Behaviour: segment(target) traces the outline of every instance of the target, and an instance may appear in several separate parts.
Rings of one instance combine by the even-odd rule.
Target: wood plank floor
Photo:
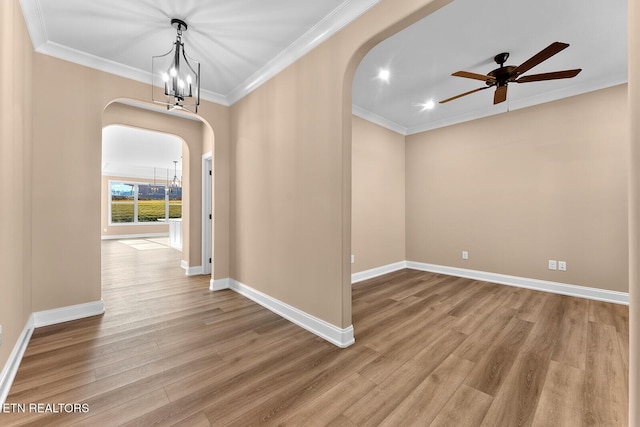
[[[106,307],[105,315],[35,330],[6,403],[87,404],[88,413],[28,413],[0,413],[0,425],[75,425],[98,426],[124,425],[247,426],[255,425],[326,426],[627,426],[628,385],[628,308],[622,306],[410,270],[404,270],[353,285],[353,319],[357,343],[341,350],[231,291],[208,292],[208,277],[186,277],[178,266],[180,254],[171,248],[140,250],[117,241],[103,242],[103,295]]]

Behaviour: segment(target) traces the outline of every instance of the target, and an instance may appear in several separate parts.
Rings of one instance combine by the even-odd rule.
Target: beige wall
[[[204,101],[200,113],[214,131],[215,212],[214,237],[216,248],[214,278],[233,277],[342,327],[350,324],[351,180],[351,81],[358,62],[374,44],[427,14],[447,1],[407,0],[385,0],[235,106],[233,110]],[[0,255],[3,297],[0,301],[0,321],[3,326],[3,343],[0,349],[0,362],[5,361],[29,312],[93,301],[100,298],[100,245],[99,241],[100,143],[103,107],[116,98],[124,97],[148,101],[149,86],[38,54],[32,55],[17,1],[2,1],[0,8],[2,42],[0,82],[12,104],[1,104],[2,131],[0,167],[4,182],[17,182],[0,207]],[[554,176],[563,177],[560,159],[579,169],[594,159],[594,151],[605,155],[604,161],[617,164],[610,153],[603,153],[590,135],[585,135],[588,150],[578,155],[565,147],[536,147],[534,140],[523,141],[535,160]],[[488,129],[486,123],[498,122],[508,130],[503,148],[482,141],[476,153],[494,169],[501,168],[495,157],[520,163],[530,175],[535,172],[510,147],[519,142],[518,131],[501,116],[471,124]],[[554,180],[548,178],[543,192],[546,207],[561,199],[568,210],[585,200],[555,189]],[[638,332],[632,320],[631,356],[632,408],[638,413],[635,399],[638,388]],[[514,226],[512,217],[498,211],[507,222],[486,227],[513,247],[513,240],[506,231]],[[60,195],[55,190],[58,182],[81,182],[78,191]],[[570,113],[570,122],[593,127],[589,121],[603,119]],[[638,319],[638,286],[636,277],[632,289],[632,319]],[[544,211],[578,223],[586,217],[549,209]],[[423,234],[430,224],[407,220],[407,228]],[[581,270],[584,255],[580,253],[575,261],[567,259],[570,272]],[[449,250],[453,266],[463,242],[458,238]],[[408,258],[426,248],[407,240]],[[540,268],[515,262],[519,276]],[[472,262],[483,261],[483,249],[470,247]],[[523,258],[541,257],[544,264],[548,250],[537,249],[535,254],[526,251]],[[602,231],[596,230],[594,239],[613,247]],[[501,193],[529,190],[526,186],[509,189],[503,186],[497,189]],[[34,91],[38,100],[32,105],[30,93],[32,62]],[[486,200],[502,200],[490,194],[477,200],[488,210]],[[604,116],[624,123],[625,110],[617,118],[604,111]],[[578,177],[568,177],[572,189],[580,186]],[[505,206],[509,212],[531,214],[517,207]],[[598,220],[608,216],[587,205]],[[637,89],[630,100],[636,108],[640,100]],[[611,288],[625,289],[617,275]],[[475,213],[462,217],[459,223],[478,218]],[[614,226],[611,241],[620,239],[619,229]],[[494,266],[497,261],[485,257],[482,265]],[[616,191],[610,196],[600,195],[603,200],[619,199]],[[543,236],[555,242],[559,240],[544,229]],[[506,261],[502,266],[509,273],[515,264]],[[640,25],[630,26],[633,41]],[[60,95],[58,87],[77,88]],[[224,253],[232,239],[235,243],[230,254]],[[558,257],[568,253],[562,240],[557,247],[564,251]],[[619,177],[604,176],[607,182],[617,182]],[[525,113],[516,111],[509,114],[509,119]],[[547,215],[540,216],[547,225],[552,222]],[[538,249],[545,239],[533,239]],[[637,264],[637,251],[632,253],[632,264]],[[638,74],[632,63],[631,81]],[[407,200],[418,200],[411,195],[407,184]],[[638,146],[637,122],[633,142]],[[610,215],[626,221],[616,210]],[[559,133],[550,140],[557,141],[565,135]],[[85,213],[70,217],[68,211]],[[630,19],[637,25],[637,12]],[[580,145],[570,139],[570,148]],[[307,171],[295,165],[310,166]]]
[[[629,426],[636,426],[640,425],[640,353],[640,209],[640,121],[636,118],[640,116],[640,6],[637,2],[632,1],[628,3],[629,11],[628,25],[629,33],[628,55],[629,65],[628,73],[629,79],[629,111],[628,115],[631,119],[629,123],[630,137],[629,164],[630,171],[629,188],[629,274],[630,278],[629,287],[630,296],[629,323],[630,330],[629,381]]]
[[[104,126],[115,124],[125,125],[172,134],[182,139],[182,164],[183,208],[182,212],[183,222],[182,226],[183,240],[182,259],[191,267],[202,265],[202,242],[201,238],[202,228],[202,181],[201,177],[202,149],[205,139],[204,134],[210,131],[198,120],[193,120],[164,114],[159,111],[152,111],[120,103],[115,101],[104,110],[103,122]]]
[[[32,53],[31,46],[18,1],[1,1],[0,6],[0,87],[2,87],[4,102],[0,103],[0,182],[2,182],[2,201],[0,205],[0,323],[2,327],[2,343],[0,347],[0,367],[4,366],[17,341],[31,312],[31,266],[30,262],[31,236],[30,226],[31,212],[31,188],[32,110],[31,93]]]
[[[383,0],[366,13],[233,106],[231,118],[233,159],[231,240],[232,244],[232,276],[242,282],[339,327],[351,325],[351,113],[351,86],[356,67],[366,52],[378,42],[444,5],[447,1]]]
[[[533,107],[407,137],[407,260],[574,284],[624,292],[628,292],[627,207],[627,180],[628,118],[626,86],[623,85]],[[568,272],[547,270],[548,259],[567,261]],[[462,250],[469,250],[469,261],[461,260]]]
[[[99,237],[100,217],[100,168],[101,112],[105,105],[100,96],[96,96],[103,81],[95,71],[39,54],[34,54],[34,94],[38,101],[34,102],[33,197],[33,219],[32,223],[33,241],[32,261],[33,265],[33,310],[38,311],[100,300],[100,242]],[[60,191],[59,183],[75,183],[70,191]],[[64,97],[60,96],[59,87],[72,87],[78,90],[65,91]]]
[[[103,175],[101,187],[101,235],[102,237],[149,234],[164,234],[169,235],[169,227],[168,223],[140,223],[135,225],[131,224],[119,224],[109,225],[109,206],[110,200],[109,181],[123,181],[133,183],[149,184],[152,180],[146,179],[116,176],[109,176]],[[166,184],[166,181],[158,181],[158,185]]]
[[[230,233],[231,209],[230,205],[231,179],[230,108],[224,107],[211,103],[202,103],[198,113],[206,120],[202,125],[209,130],[203,130],[204,137],[202,154],[212,153],[212,169],[213,177],[212,194],[213,224],[212,228],[213,256],[214,261],[212,272],[212,279],[221,279],[231,277],[230,272]]]
[[[203,101],[200,114],[214,130],[215,278],[234,277],[339,326],[350,324],[351,180],[351,80],[359,60],[374,44],[420,18],[447,1],[405,0],[383,0],[380,4],[235,106],[231,109]],[[116,98],[125,97],[144,101],[149,99],[149,86],[31,52],[18,1],[2,1],[0,8],[2,42],[0,82],[12,104],[1,105],[2,128],[0,167],[4,182],[16,182],[0,207],[1,228],[0,253],[3,297],[0,301],[0,321],[4,328],[0,362],[5,361],[29,312],[96,300],[100,295],[99,193],[100,185],[100,135],[103,107]],[[566,176],[561,159],[582,174],[598,153],[604,155],[602,161],[617,166],[619,149],[614,138],[613,153],[602,151],[601,143],[605,138],[590,121],[602,122],[602,117],[583,116],[564,109],[557,114],[569,113],[568,122],[583,124],[600,136],[600,143],[585,133],[587,150],[576,150],[580,143],[563,133],[549,135],[548,125],[526,127],[546,137],[538,142],[524,138],[524,149],[543,170],[545,188],[533,187],[533,197],[547,196],[542,207],[565,206],[557,211],[536,206],[539,220],[550,225],[555,215],[569,222],[569,230],[559,230],[561,236],[574,236],[587,215],[575,215],[575,205],[586,208],[612,235],[597,229],[587,237],[614,249],[614,255],[625,256],[613,241],[620,241],[620,226],[612,226],[606,216],[626,220],[617,209],[606,214],[566,189],[582,188],[579,176]],[[486,248],[470,246],[471,258],[465,267],[489,269],[495,266],[508,273],[535,277],[541,267],[529,265],[534,256],[545,264],[551,244],[573,257],[567,258],[570,270],[562,281],[584,282],[570,275],[583,270],[585,253],[590,256],[590,246],[575,254],[560,238],[543,229],[542,238],[534,235],[535,250],[525,249],[526,266],[508,257],[498,266],[495,256],[488,258]],[[480,141],[474,152],[495,171],[496,184],[500,169],[508,175],[518,163],[529,177],[537,172],[512,147],[521,142],[511,118],[526,113],[515,111],[504,117],[495,117],[472,124],[489,132],[487,123],[498,123],[508,131],[497,145],[492,139]],[[483,213],[496,213],[487,201],[493,200],[513,214],[523,214],[531,225],[542,228],[524,208],[521,193],[532,188],[502,184],[496,190],[500,195],[515,194],[518,204],[506,207],[494,193],[474,193]],[[632,411],[639,412],[634,402],[638,387],[638,334],[633,319],[638,319],[638,286],[636,277],[632,283],[631,361]],[[420,255],[420,261],[458,265],[459,244],[472,245],[478,238],[463,241],[458,234],[445,259],[433,258],[429,247],[407,240],[407,258]],[[487,226],[506,246],[521,249],[507,231],[521,233],[510,214],[496,212],[506,222]],[[601,194],[602,179],[589,175],[602,201],[619,201],[619,193]],[[77,191],[61,195],[54,192],[58,182],[83,182]],[[408,217],[406,227],[424,235],[433,220],[424,223]],[[627,111],[619,111],[617,118],[603,110],[604,116],[626,128]],[[467,213],[458,222],[478,221],[478,210],[465,205]],[[407,183],[407,201],[421,203],[414,187]],[[451,137],[451,127],[430,134],[440,141]],[[624,279],[615,274],[614,284],[605,287],[625,290]],[[448,149],[436,155],[459,161],[461,156]],[[434,168],[455,184],[457,180],[432,161]],[[34,91],[38,100],[32,105],[30,94],[32,62]],[[553,178],[566,178],[567,187],[557,189]],[[77,89],[65,92],[63,102],[57,88],[63,86]],[[605,175],[606,185],[620,181],[620,177]],[[562,104],[581,111],[574,98]],[[544,123],[555,122],[559,129],[565,129],[554,117],[545,117]],[[618,260],[607,258],[603,263],[621,267]],[[637,88],[631,98],[632,106],[638,107]],[[637,200],[632,194],[632,212],[638,213]],[[634,147],[638,145],[637,122],[633,134]],[[559,140],[568,137],[568,147],[560,146]],[[632,265],[637,264],[637,250],[632,252]],[[501,245],[493,255],[507,254]],[[461,145],[460,138],[452,138],[453,147]],[[452,132],[465,135],[464,125]],[[234,242],[230,256],[226,251],[232,238]],[[67,211],[86,213],[71,218]],[[629,18],[637,25],[637,12]],[[471,195],[468,187],[458,195]],[[212,142],[203,142],[203,153]],[[633,84],[637,73],[629,73]],[[466,177],[476,176],[463,169]],[[305,171],[296,165],[311,166]],[[592,282],[601,282],[598,273]]]
[[[148,85],[119,77],[40,54],[34,54],[34,92],[39,100],[34,105],[34,161],[33,229],[33,312],[99,300],[101,295],[100,276],[100,235],[101,131],[103,126],[114,123],[132,124],[123,119],[103,121],[103,110],[111,101],[122,98],[147,101],[151,95]],[[193,212],[189,212],[189,201],[185,201],[184,215],[200,218],[201,154],[203,143],[201,134],[189,147],[189,157],[182,162],[196,165],[184,179],[189,181],[198,196],[193,199]],[[201,118],[207,121],[215,133],[215,149],[228,143],[228,108],[203,101]],[[192,220],[189,235],[189,265],[200,265],[199,230],[202,222]],[[58,182],[82,183],[77,190],[63,193],[56,191]],[[61,109],[59,87],[75,87],[77,91],[65,91],[63,108]],[[161,122],[168,127],[174,118],[163,115]],[[148,121],[149,126],[158,121],[143,114],[142,123]],[[82,212],[82,215],[69,215],[69,212]],[[176,125],[175,129],[183,130],[184,125]],[[58,85],[50,85],[50,81],[57,81]],[[133,125],[145,128],[140,122]],[[113,103],[106,112],[112,111]]]
[[[355,257],[351,272],[354,273],[405,260],[405,137],[399,134],[358,117],[354,115],[352,131],[352,235],[351,250]]]

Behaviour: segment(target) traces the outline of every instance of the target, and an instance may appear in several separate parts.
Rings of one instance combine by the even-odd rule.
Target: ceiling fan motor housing
[[[489,80],[485,83],[490,86],[496,84],[500,86],[506,85],[509,81],[514,81],[518,76],[518,74],[512,72],[518,67],[514,66],[502,66],[502,67],[495,69],[488,73],[488,76],[494,77],[496,81]]]

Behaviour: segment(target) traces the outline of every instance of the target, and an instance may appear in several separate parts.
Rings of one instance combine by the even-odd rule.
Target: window
[[[134,222],[135,216],[135,184],[115,183],[111,183],[111,223],[129,223]]]
[[[138,199],[137,204],[138,208],[137,213],[137,222],[156,222],[160,219],[166,219],[166,202],[165,187],[155,185],[139,184],[137,185]]]
[[[178,188],[170,188],[168,196],[168,218],[182,218],[182,188],[180,187]]]
[[[182,218],[182,188],[175,188],[158,185],[110,181],[110,224],[155,223],[172,218]]]

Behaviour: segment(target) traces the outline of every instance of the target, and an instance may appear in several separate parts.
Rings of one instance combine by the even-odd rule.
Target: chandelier
[[[182,186],[181,181],[182,180],[177,177],[177,163],[179,162],[174,160],[174,175],[173,179],[170,184],[171,188],[179,188]]]
[[[174,176],[172,180],[169,179],[169,168],[166,169],[166,184],[164,187],[165,195],[178,194],[178,190],[181,190],[182,186],[182,176],[180,177],[177,176],[177,165],[178,161],[174,160]]]
[[[173,47],[167,54],[152,57],[152,99],[154,103],[159,103],[167,106],[167,110],[182,109],[196,113],[200,102],[200,63],[187,56],[181,39],[183,31],[187,31],[187,24],[182,20],[175,18],[170,21],[172,26],[177,30],[177,36]]]

